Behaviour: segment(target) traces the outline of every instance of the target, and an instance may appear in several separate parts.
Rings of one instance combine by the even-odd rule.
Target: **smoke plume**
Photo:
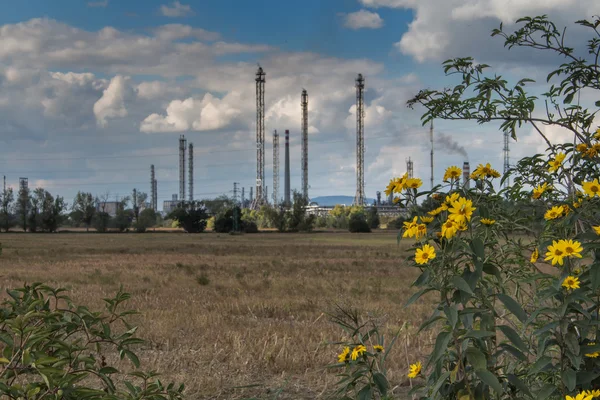
[[[467,152],[464,147],[460,146],[453,138],[448,135],[437,132],[434,137],[434,143],[436,148],[440,150],[445,151],[451,154],[458,154],[468,158]]]

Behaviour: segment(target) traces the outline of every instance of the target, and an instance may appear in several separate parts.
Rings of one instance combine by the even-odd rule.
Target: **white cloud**
[[[159,39],[166,41],[172,41],[187,38],[194,38],[200,40],[213,41],[220,38],[220,33],[212,32],[199,28],[194,28],[188,25],[178,24],[169,24],[158,27],[153,31]]]
[[[384,23],[383,19],[379,15],[378,13],[365,10],[362,10],[345,15],[345,19],[344,26],[348,28],[356,30],[363,28],[377,29],[383,27]]]
[[[104,8],[108,6],[108,0],[104,0],[102,1],[91,1],[86,4],[90,7],[99,7]]]
[[[184,100],[175,100],[171,101],[166,110],[166,115],[162,115],[154,113],[145,118],[140,127],[140,131],[148,133],[163,132],[202,131],[221,129],[229,125],[235,117],[239,115],[240,111],[229,104],[235,103],[235,99],[240,95],[234,92],[230,92],[225,98],[221,99],[215,97],[209,93],[205,94],[202,99],[188,98]]]
[[[183,17],[195,14],[189,5],[185,5],[179,2],[180,1],[176,1],[171,4],[171,7],[166,5],[162,5],[160,9],[163,16],[170,17]]]
[[[503,41],[489,38],[491,29],[503,22],[506,28],[510,29],[515,20],[523,16],[546,14],[559,25],[571,25],[577,19],[588,18],[600,11],[596,0],[512,0],[508,7],[505,0],[391,0],[360,0],[363,6],[375,8],[386,7],[414,10],[415,18],[409,23],[408,30],[394,46],[404,54],[412,56],[419,62],[443,60],[447,58],[468,55],[481,59],[502,57],[507,53],[502,51]],[[520,53],[514,59],[522,58]]]
[[[103,127],[107,126],[107,119],[127,117],[128,113],[125,103],[135,95],[134,91],[129,82],[129,78],[117,75],[113,78],[108,86],[104,91],[102,97],[94,104],[93,109],[94,114],[99,125]]]

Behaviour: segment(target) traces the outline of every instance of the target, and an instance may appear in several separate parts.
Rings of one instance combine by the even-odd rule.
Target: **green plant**
[[[421,104],[427,110],[422,118],[425,124],[435,118],[454,120],[499,121],[503,131],[516,138],[516,127],[529,123],[548,144],[547,152],[522,159],[501,180],[514,178],[510,189],[497,191],[493,181],[501,175],[488,164],[480,164],[470,176],[477,183],[472,190],[465,190],[454,173],[459,167],[448,167],[442,184],[430,192],[417,192],[404,177],[391,180],[388,191],[413,197],[429,196],[443,199],[438,207],[404,223],[402,236],[415,238],[414,253],[409,259],[422,273],[413,285],[419,289],[409,300],[410,305],[426,293],[436,294],[437,306],[419,330],[437,327],[438,331],[432,353],[410,377],[422,377],[412,393],[424,399],[568,399],[574,395],[587,400],[600,395],[600,340],[599,319],[600,301],[599,178],[600,128],[593,124],[600,102],[590,109],[572,101],[583,90],[597,94],[600,89],[600,18],[576,23],[592,32],[587,44],[588,56],[582,56],[564,45],[564,33],[544,16],[517,20],[522,26],[510,35],[499,28],[492,35],[504,37],[507,48],[522,47],[552,52],[565,58],[565,62],[548,75],[549,89],[543,96],[547,105],[545,117],[534,111],[537,98],[524,91],[529,79],[522,79],[512,86],[500,76],[486,77],[487,65],[474,63],[471,58],[459,58],[444,62],[445,73],[459,77],[460,83],[453,88],[440,91],[422,90],[408,105]],[[574,142],[551,144],[540,125],[550,125],[571,132]],[[543,218],[535,211],[539,206],[545,211]],[[538,259],[539,254],[545,254],[544,261]]]
[[[387,347],[383,336],[376,321],[372,319],[362,321],[357,311],[337,305],[335,312],[331,314],[332,321],[341,327],[348,336],[349,340],[333,344],[340,346],[341,351],[338,357],[338,362],[329,366],[329,368],[344,369],[339,375],[340,379],[337,384],[336,398],[343,399],[389,399],[390,386],[386,376],[385,361],[398,336],[396,335]]]
[[[176,221],[178,226],[182,227],[187,233],[199,233],[204,231],[209,217],[203,204],[198,202],[184,202],[177,208],[170,213],[167,218],[174,220],[173,224],[174,226]]]
[[[56,289],[38,283],[7,291],[9,296],[0,307],[0,340],[2,344],[2,353],[0,359],[0,394],[6,399],[123,400],[140,400],[183,399],[183,385],[177,387],[173,384],[163,385],[154,373],[147,373],[136,370],[126,374],[115,367],[117,359],[128,358],[135,367],[139,367],[139,360],[133,349],[144,342],[135,335],[137,329],[128,322],[127,318],[136,312],[122,308],[131,295],[120,290],[113,298],[105,299],[105,310],[101,312],[93,311],[84,306],[76,306],[64,293],[65,289]]]
[[[349,231],[355,233],[370,233],[371,229],[363,212],[357,212],[350,215],[349,222]]]

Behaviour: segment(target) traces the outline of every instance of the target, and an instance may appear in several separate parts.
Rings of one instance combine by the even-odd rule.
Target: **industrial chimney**
[[[289,130],[285,130],[285,171],[284,194],[284,201],[285,207],[291,207],[290,186],[290,166],[289,143]]]
[[[466,191],[470,189],[470,165],[468,161],[463,162],[463,187]]]

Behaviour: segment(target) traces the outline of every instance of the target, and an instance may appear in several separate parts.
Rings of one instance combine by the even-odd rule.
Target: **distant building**
[[[120,208],[121,206],[121,202],[115,201],[108,201],[106,202],[98,202],[96,208],[97,212],[105,212],[107,213],[112,217],[116,216],[117,212]]]
[[[179,201],[177,200],[165,200],[163,203],[163,213],[168,214],[178,207]]]

